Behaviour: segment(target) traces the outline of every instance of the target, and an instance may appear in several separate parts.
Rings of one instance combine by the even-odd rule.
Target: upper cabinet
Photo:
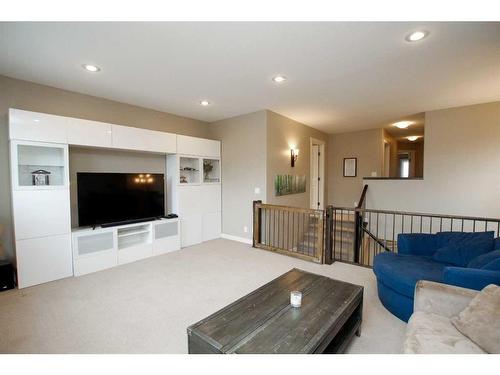
[[[220,167],[217,160],[221,154],[221,145],[220,141],[180,135],[158,131],[81,119],[14,109],[9,109],[9,139],[14,140],[43,142],[82,146],[98,147],[172,154],[179,154],[204,158],[208,163],[203,173],[203,182],[217,182],[220,178]]]
[[[101,147],[112,147],[112,125],[107,123],[81,119],[69,118],[67,129],[67,134],[68,144],[75,145]]]
[[[114,148],[136,150],[165,153],[176,153],[176,136],[175,134],[124,126],[116,125],[112,125],[112,143]]]
[[[9,109],[9,139],[60,143],[67,143],[67,127],[69,118],[64,117],[15,109]]]
[[[19,141],[15,140],[11,142],[11,174],[13,190],[42,190],[68,188],[69,184],[68,159],[68,145],[64,144],[47,143],[26,141]]]
[[[177,137],[177,152],[180,154],[201,156],[219,158],[220,156],[220,141],[206,139],[187,136],[179,135]]]

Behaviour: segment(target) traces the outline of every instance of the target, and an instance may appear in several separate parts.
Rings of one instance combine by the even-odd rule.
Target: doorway
[[[311,173],[310,190],[310,208],[315,209],[324,209],[324,205],[325,167],[325,142],[310,137],[310,159],[311,163],[310,168]]]
[[[391,146],[390,142],[384,141],[384,160],[383,173],[383,177],[390,177],[390,171],[391,153]]]

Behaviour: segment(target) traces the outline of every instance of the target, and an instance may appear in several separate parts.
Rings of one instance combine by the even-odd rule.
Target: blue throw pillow
[[[464,232],[444,232],[438,233],[438,235],[444,243],[441,248],[436,251],[433,256],[433,259],[438,262],[451,264],[462,267],[466,267],[471,260],[483,254],[493,250],[494,242],[494,234],[493,230],[488,232],[478,232],[474,233]]]
[[[494,250],[478,256],[470,261],[467,266],[469,268],[475,268],[479,269],[483,267],[492,261],[498,258],[500,258],[500,250]]]
[[[500,271],[500,258],[497,258],[495,259],[486,265],[481,268],[484,270],[489,270],[496,271]]]
[[[420,256],[432,256],[436,250],[442,246],[441,242],[439,242],[438,238],[435,234],[419,233],[405,233],[403,234],[399,234],[397,238],[398,252],[400,254],[408,254]]]

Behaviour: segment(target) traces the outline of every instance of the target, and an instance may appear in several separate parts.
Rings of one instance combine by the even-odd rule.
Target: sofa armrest
[[[446,267],[444,271],[443,280],[444,283],[476,290],[480,290],[490,284],[500,285],[500,271],[496,271],[459,267]]]
[[[416,283],[414,302],[414,312],[420,311],[438,314],[442,316],[451,317],[459,313],[468,306],[471,300],[478,292],[474,290],[448,285],[429,281],[421,280]]]

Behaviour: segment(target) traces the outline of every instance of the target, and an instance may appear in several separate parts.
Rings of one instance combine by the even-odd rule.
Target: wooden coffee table
[[[360,329],[362,318],[363,287],[296,269],[295,268],[197,323],[187,328],[189,353],[342,353],[354,334],[360,335]],[[301,308],[295,308],[290,305],[290,293],[294,290],[300,290],[303,295]]]

